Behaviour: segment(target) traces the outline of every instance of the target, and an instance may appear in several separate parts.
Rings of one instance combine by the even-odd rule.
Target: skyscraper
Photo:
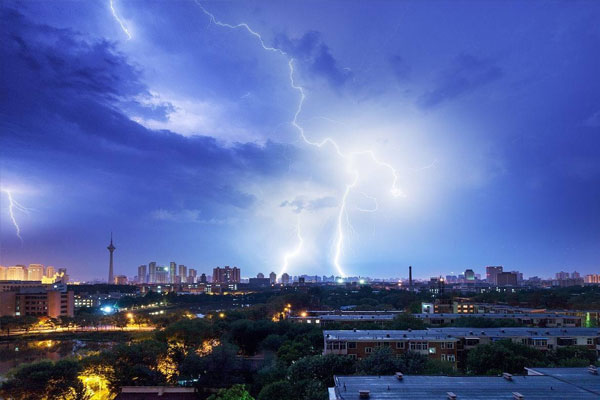
[[[290,278],[289,274],[285,273],[283,273],[281,277],[281,283],[284,285],[288,285],[290,280]]]
[[[27,280],[32,281],[41,281],[44,275],[44,268],[42,264],[29,264],[29,266],[27,270]]]
[[[138,283],[147,283],[146,277],[147,271],[147,266],[145,265],[140,265],[138,268]]]
[[[269,275],[270,281],[271,284],[275,284],[276,282],[276,274],[273,272],[272,271]]]
[[[257,276],[257,278],[262,279],[264,278],[264,274],[262,273],[258,273]]]
[[[486,278],[487,282],[493,285],[497,285],[497,275],[503,272],[503,267],[501,266],[486,266]]]
[[[157,279],[156,276],[157,270],[156,261],[155,263],[154,261],[149,263],[149,276],[148,283],[156,283]]]
[[[207,283],[207,277],[205,273],[202,273],[200,279],[200,283]]]
[[[45,276],[48,278],[54,278],[54,276],[56,272],[54,267],[52,266],[47,266],[46,268],[46,272]]]
[[[109,285],[114,283],[114,279],[113,258],[113,253],[116,248],[113,244],[112,233],[111,231],[111,240],[109,246],[106,248],[108,249],[110,254],[109,259],[109,266],[108,281]]]
[[[185,283],[186,282],[187,274],[187,267],[184,265],[179,265],[179,274],[181,281],[181,283]]]
[[[187,283],[196,283],[197,271],[194,269],[191,268],[187,271],[189,271],[189,274],[187,278]]]
[[[175,283],[176,281],[176,279],[175,278],[177,274],[176,273],[177,266],[176,262],[172,261],[171,263],[170,261],[169,274],[169,283]]]

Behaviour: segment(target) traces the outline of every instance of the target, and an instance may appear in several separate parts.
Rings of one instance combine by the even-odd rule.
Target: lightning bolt
[[[283,265],[279,276],[282,276],[284,272],[286,272],[289,265],[290,260],[298,256],[303,246],[303,239],[301,235],[300,228],[300,223],[298,219],[296,230],[298,241],[297,247],[293,251],[285,253],[283,259]]]
[[[248,24],[244,22],[234,25],[218,21],[214,15],[204,8],[200,2],[196,0],[195,2],[214,25],[235,30],[243,29],[256,38],[264,50],[280,54],[288,59],[289,76],[290,86],[299,93],[300,98],[292,120],[291,124],[299,133],[302,139],[306,144],[320,148],[328,145],[332,146],[336,154],[341,158],[348,161],[352,166],[357,156],[367,156],[378,166],[387,170],[392,175],[392,183],[389,190],[393,197],[404,197],[403,193],[398,186],[398,172],[392,165],[379,159],[372,150],[363,150],[344,153],[336,141],[329,137],[323,139],[319,141],[312,141],[306,136],[304,128],[299,124],[299,117],[302,112],[306,96],[304,88],[296,83],[294,78],[295,72],[294,59],[281,49],[267,45],[260,34],[252,29]],[[345,276],[340,260],[343,250],[344,237],[343,218],[347,213],[347,200],[349,195],[359,182],[359,173],[353,170],[354,180],[346,185],[337,217],[337,226],[334,250],[333,264],[341,277]],[[287,253],[284,257],[284,268],[287,268],[290,259],[296,256],[300,252],[302,245],[302,238],[298,236],[300,240],[298,247],[292,252]]]
[[[130,40],[132,39],[132,36],[128,29],[125,25],[124,23],[118,15],[115,9],[114,4],[114,0],[110,0],[110,8],[113,16],[119,24],[123,32],[127,35],[129,41]]]
[[[22,205],[14,199],[10,190],[3,188],[2,191],[6,193],[9,201],[9,206],[8,210],[9,212],[10,218],[15,228],[17,236],[21,242],[22,246],[24,242],[21,234],[21,230],[15,216],[15,211],[19,211],[25,214],[29,214],[30,209]]]

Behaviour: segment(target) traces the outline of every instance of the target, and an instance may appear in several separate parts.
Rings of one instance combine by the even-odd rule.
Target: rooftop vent
[[[447,399],[450,400],[455,400],[457,399],[457,395],[455,393],[451,392],[447,392]]]
[[[502,377],[507,380],[510,381],[512,381],[513,377],[513,375],[509,373],[506,373],[506,372],[502,374]]]
[[[327,334],[326,337],[329,338],[330,336],[330,334]]]
[[[500,330],[502,331],[500,332],[505,333],[505,330],[503,329]]]
[[[353,332],[356,332],[357,331],[355,327],[353,330]]]
[[[359,398],[362,399],[366,399],[370,398],[370,391],[368,390],[359,390]]]
[[[403,337],[406,338],[408,336],[405,334],[403,334]]]
[[[400,372],[396,372],[395,375],[398,380],[403,380],[403,374]]]
[[[386,338],[390,338],[390,334],[388,334],[390,333],[386,334]]]
[[[408,328],[408,332],[412,332],[412,329],[410,328]]]
[[[524,397],[521,393],[517,392],[513,392],[512,395],[513,393],[513,399],[516,400],[523,400],[524,398]]]
[[[595,375],[598,375],[598,370],[596,366],[592,365],[591,364],[588,368],[588,372]]]

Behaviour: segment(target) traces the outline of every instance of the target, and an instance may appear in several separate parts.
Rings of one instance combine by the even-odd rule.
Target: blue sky
[[[39,263],[68,268],[75,279],[106,278],[109,233],[114,231],[116,272],[133,276],[139,264],[175,261],[204,272],[221,265],[239,265],[243,276],[282,271],[287,257],[287,272],[326,275],[406,276],[407,265],[413,265],[417,278],[498,265],[530,275],[549,276],[560,270],[600,273],[600,29],[600,5],[596,2],[489,1],[253,2],[144,2],[113,0],[114,16],[108,2],[2,2],[0,98],[1,125],[0,150],[1,161],[0,264]],[[7,191],[29,211],[13,210],[23,241],[16,234]]]

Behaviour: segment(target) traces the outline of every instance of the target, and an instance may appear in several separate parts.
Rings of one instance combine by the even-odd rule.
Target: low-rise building
[[[525,326],[540,327],[579,327],[584,326],[584,318],[581,316],[550,313],[509,314],[487,313],[480,313],[476,314],[466,313],[438,314],[423,313],[419,314],[412,314],[417,318],[421,319],[425,323],[429,325],[449,325],[454,323],[461,318],[481,318],[499,320],[511,320],[517,323]]]
[[[542,373],[518,376],[507,374],[500,376],[425,376],[396,374],[395,376],[334,376],[335,387],[329,388],[329,400],[372,399],[372,400],[385,399],[405,400],[414,399],[500,400],[511,399],[517,400],[526,399],[562,400],[569,399],[598,399],[600,395],[600,376],[586,368],[571,368],[578,371],[564,373],[565,368],[557,368],[558,372],[547,372],[553,368],[548,368]]]
[[[421,353],[431,358],[456,364],[459,339],[440,332],[429,330],[369,330],[328,330],[323,332],[324,338],[324,354],[333,354],[346,355],[355,359],[362,359],[369,356],[374,350],[380,347],[389,347],[396,355],[411,351]]]
[[[0,292],[0,316],[46,316],[54,318],[62,316],[74,316],[74,295],[72,291],[64,291],[47,288],[43,286],[37,287],[23,287],[16,290]]]

